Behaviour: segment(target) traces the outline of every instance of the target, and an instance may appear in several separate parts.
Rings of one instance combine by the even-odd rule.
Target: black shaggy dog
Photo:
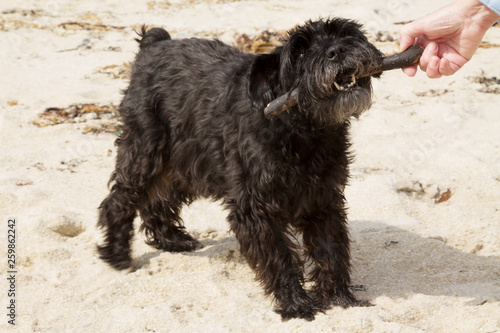
[[[186,232],[179,214],[183,206],[200,197],[221,199],[229,212],[228,221],[240,245],[242,254],[254,270],[266,293],[274,296],[278,311],[284,319],[297,317],[312,320],[315,314],[334,305],[346,306],[363,305],[349,291],[350,275],[349,240],[343,191],[348,178],[349,153],[348,130],[350,117],[359,115],[371,106],[371,77],[363,77],[373,60],[382,55],[364,36],[358,23],[338,18],[309,22],[291,31],[286,43],[268,55],[245,54],[217,40],[191,39],[172,40],[164,29],[142,30],[139,52],[133,65],[131,81],[119,109],[124,125],[123,134],[117,139],[118,154],[110,193],[100,206],[99,226],[105,231],[105,241],[98,248],[101,258],[117,269],[125,269],[131,265],[130,243],[133,235],[133,221],[138,211],[142,219],[141,230],[145,231],[148,244],[158,249],[175,252],[196,250],[198,242]],[[294,88],[299,88],[299,104],[271,120],[266,119],[263,110],[270,101]],[[314,284],[307,292],[303,286],[306,277]],[[303,272],[306,261],[311,268],[307,277]]]

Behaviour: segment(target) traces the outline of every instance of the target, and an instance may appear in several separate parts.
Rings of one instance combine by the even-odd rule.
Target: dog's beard
[[[376,58],[371,48],[357,49],[358,54],[347,56],[342,62],[333,64],[319,55],[306,71],[315,74],[303,77],[299,86],[299,107],[308,112],[320,123],[324,125],[343,123],[353,116],[357,118],[365,111],[370,108],[372,91],[371,86],[371,78],[365,75],[371,65],[369,60]]]
[[[346,119],[352,116],[357,118],[365,111],[371,107],[371,89],[367,88],[356,87],[351,90],[347,92],[342,92],[334,98],[335,101],[332,114],[335,115],[336,119],[340,121],[343,119]]]
[[[313,81],[303,85],[304,90],[304,95],[298,99],[304,103],[299,102],[304,110],[308,110],[318,123],[325,125],[343,123],[351,117],[358,117],[365,111],[371,107],[371,99],[372,93],[370,77],[356,78],[361,75],[359,70],[349,69],[340,74],[339,72],[343,69],[339,66],[332,67],[330,66],[323,69],[318,76],[314,77]],[[357,68],[364,68],[361,65]]]
[[[371,107],[371,86],[365,87],[355,86],[346,91],[338,92],[333,96],[329,98],[315,100],[315,106],[308,108],[314,113],[313,116],[320,124],[336,124],[346,122],[350,117],[354,117],[358,118],[362,113]]]

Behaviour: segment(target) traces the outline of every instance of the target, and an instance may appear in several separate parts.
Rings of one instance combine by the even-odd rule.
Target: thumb
[[[415,23],[417,22],[412,22],[403,26],[400,30],[400,52],[404,51],[406,49],[414,44],[417,37],[421,36],[424,33],[419,29],[418,28],[418,24]]]

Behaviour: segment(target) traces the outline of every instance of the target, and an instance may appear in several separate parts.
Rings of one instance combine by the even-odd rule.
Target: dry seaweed
[[[500,44],[492,43],[486,41],[482,41],[479,46],[479,48],[496,48],[500,47]]]
[[[377,31],[377,32],[374,37],[374,42],[394,42],[395,40],[395,39],[391,33],[387,31]]]
[[[450,198],[452,194],[451,190],[449,189],[446,190],[448,191],[443,192],[440,196],[435,202],[437,204],[448,201]]]
[[[125,62],[120,65],[109,65],[98,68],[95,72],[96,73],[104,74],[109,76],[115,79],[129,79],[130,77],[131,63],[129,62]]]
[[[407,21],[402,21],[394,22],[394,25],[405,25],[409,23],[413,22],[413,20],[405,20]]]
[[[436,97],[441,96],[450,92],[452,91],[448,89],[430,89],[430,90],[419,92],[415,92],[415,95],[419,97]]]
[[[66,22],[61,23],[57,26],[64,28],[66,30],[93,30],[104,31],[117,30],[121,31],[126,29],[126,27],[101,24],[97,24],[85,22],[68,21]]]
[[[56,32],[58,28],[62,28],[67,31],[87,30],[98,31],[110,31],[115,30],[122,31],[128,28],[126,27],[103,24],[101,18],[94,13],[88,12],[82,14],[78,16],[77,21],[68,21],[57,24],[44,24],[38,22],[47,22],[42,18],[47,17],[54,17],[52,14],[41,9],[25,10],[16,8],[3,11],[0,17],[0,30],[5,31],[13,30],[21,28],[25,28],[45,30]]]
[[[0,31],[7,31],[20,28],[39,29],[47,29],[47,27],[41,26],[37,24],[17,19],[3,18],[5,17],[0,16]]]
[[[2,15],[5,15],[18,14],[22,16],[50,16],[47,12],[42,9],[28,9],[12,8],[14,9],[9,9],[2,11]]]
[[[73,104],[66,108],[53,107],[47,108],[43,113],[39,114],[37,119],[33,121],[34,125],[41,127],[51,126],[59,124],[70,123],[87,123],[83,129],[83,133],[119,133],[121,130],[121,125],[118,119],[118,113],[116,107],[112,105],[80,104]]]
[[[267,53],[284,43],[286,36],[286,32],[275,32],[267,30],[263,30],[261,33],[256,36],[250,37],[246,34],[239,35],[236,39],[236,44],[238,48],[244,52],[253,53]]]
[[[171,2],[167,0],[151,0],[146,3],[148,10],[169,9],[178,9],[185,8],[188,6],[196,5],[204,3],[213,4],[221,4],[231,2],[236,2],[242,0],[191,0],[177,1]]]
[[[480,74],[482,75],[467,78],[472,82],[480,84],[482,87],[476,90],[483,93],[500,94],[500,79],[494,76],[492,77],[488,77],[484,75],[484,73]]]
[[[487,77],[483,74],[475,77],[470,77],[471,81],[476,82],[474,83],[479,83],[486,86],[496,85],[500,85],[500,79],[499,79],[496,77]]]

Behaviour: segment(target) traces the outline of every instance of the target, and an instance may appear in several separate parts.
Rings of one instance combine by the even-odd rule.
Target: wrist
[[[467,7],[469,8],[471,17],[476,23],[480,25],[486,30],[490,28],[490,27],[500,19],[500,15],[498,14],[487,6],[486,3],[489,3],[489,0],[464,0],[461,2],[467,3]]]

